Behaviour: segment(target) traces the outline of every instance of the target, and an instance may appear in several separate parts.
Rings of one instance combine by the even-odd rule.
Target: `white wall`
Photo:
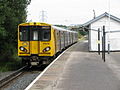
[[[110,50],[114,51],[119,50],[120,50],[120,28],[120,23],[116,21],[111,19],[110,22],[110,31],[119,31],[119,32],[114,32],[113,34],[113,32],[109,34],[107,33],[106,34],[106,50],[109,48],[107,47],[108,45],[108,38],[110,42]],[[91,29],[92,29],[98,30],[99,27],[101,31],[104,24],[105,26],[106,33],[107,32],[109,31],[109,21],[108,23],[109,19],[108,17],[105,17],[95,22],[90,25]],[[98,42],[97,44],[98,36],[98,32],[93,30],[90,30],[90,40],[91,38],[90,42],[90,46],[89,44],[90,48],[90,51],[97,51],[98,49]],[[101,36],[102,38],[102,33]],[[101,47],[102,49],[102,44]],[[100,39],[102,39],[101,37]]]

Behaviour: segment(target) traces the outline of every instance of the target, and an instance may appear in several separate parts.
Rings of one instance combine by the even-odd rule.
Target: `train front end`
[[[53,56],[55,52],[54,48],[56,47],[51,47],[55,45],[54,44],[52,41],[54,41],[53,39],[52,28],[51,30],[51,25],[44,23],[36,23],[32,22],[34,23],[24,23],[19,25],[18,28],[18,56],[21,57],[22,57],[22,61],[27,64],[32,65],[37,65],[44,64],[48,63],[50,59],[49,58]]]

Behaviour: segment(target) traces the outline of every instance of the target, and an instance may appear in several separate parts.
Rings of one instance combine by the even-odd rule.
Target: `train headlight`
[[[43,52],[49,51],[51,48],[49,47],[47,47],[43,49]]]
[[[22,52],[23,51],[27,52],[27,49],[22,46],[19,48]]]
[[[24,47],[20,47],[20,50],[23,51],[24,51]]]

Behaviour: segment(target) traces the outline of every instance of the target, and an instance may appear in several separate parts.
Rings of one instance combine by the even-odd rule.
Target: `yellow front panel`
[[[50,42],[42,41],[40,43],[40,48],[41,46],[39,56],[50,56],[51,52],[51,50],[45,52],[43,51],[46,47],[50,47]]]
[[[31,41],[33,40],[29,41],[20,41],[19,38],[19,28],[18,31],[18,55],[21,56],[31,56],[31,54],[35,54],[39,56],[51,56],[55,55],[56,52],[55,41],[54,29],[52,27],[51,32],[51,37],[50,41],[41,41],[36,40],[36,37],[35,38],[36,41]],[[20,24],[20,26],[33,26],[31,25],[36,26],[51,26],[49,24],[41,23],[22,23],[24,24]],[[27,50],[27,52],[24,52],[19,49],[20,46],[25,46],[25,47]],[[50,50],[49,50],[45,52],[44,53],[44,49],[47,47],[50,47]],[[27,42],[27,44],[25,43],[23,42]],[[33,34],[35,33],[32,34],[34,35],[37,33]]]
[[[54,30],[52,28],[51,31],[51,40],[49,41],[41,41],[40,44],[40,51],[39,56],[51,56],[55,55],[56,51],[55,43],[55,39],[54,36],[55,38],[54,34]],[[43,51],[46,47],[50,47],[51,49],[48,51],[47,52],[43,52]]]
[[[18,41],[18,56],[22,56],[20,55],[26,56],[30,56],[30,51],[29,47],[30,45],[29,41]],[[20,48],[21,46],[25,48],[27,50],[25,51],[20,50]]]
[[[30,50],[31,54],[38,54],[39,52],[39,41],[30,41]]]

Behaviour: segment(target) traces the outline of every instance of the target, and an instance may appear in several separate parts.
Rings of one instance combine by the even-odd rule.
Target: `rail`
[[[11,81],[18,77],[19,76],[24,72],[22,72],[27,66],[28,65],[24,66],[11,74],[6,76],[6,77],[1,80],[0,81],[0,88],[1,88],[7,84]]]

